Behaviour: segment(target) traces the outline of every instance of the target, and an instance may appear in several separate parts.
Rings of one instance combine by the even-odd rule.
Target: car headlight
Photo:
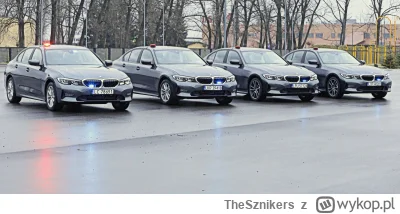
[[[81,86],[83,85],[81,80],[78,80],[66,78],[57,78],[58,82],[64,85],[72,85]]]
[[[195,77],[191,77],[176,75],[171,76],[177,81],[182,82],[196,82],[196,81]]]
[[[226,83],[227,82],[235,82],[235,76],[231,76],[227,77]]]
[[[131,84],[131,82],[130,78],[124,78],[126,79],[119,80],[119,85],[127,85]]]
[[[341,73],[340,75],[346,79],[361,79],[360,75],[346,74]]]
[[[284,77],[282,76],[277,75],[263,74],[263,77],[269,80],[273,80],[284,81]]]
[[[314,81],[318,80],[317,75],[315,74],[311,76],[310,81]]]
[[[386,80],[390,79],[389,74],[388,72],[386,75],[385,73],[384,80]]]

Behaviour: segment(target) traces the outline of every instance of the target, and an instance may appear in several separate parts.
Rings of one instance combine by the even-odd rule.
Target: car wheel
[[[57,93],[55,85],[53,82],[51,82],[47,85],[46,90],[46,97],[45,97],[47,108],[51,111],[58,111],[62,109],[64,105],[63,104],[58,102],[57,95]]]
[[[342,89],[340,84],[340,80],[336,77],[332,76],[334,77],[330,77],[327,82],[326,89],[327,93],[329,97],[339,99],[343,97],[344,93]]]
[[[113,106],[115,110],[120,111],[124,111],[129,107],[130,103],[131,102],[113,102],[112,105]]]
[[[160,99],[163,104],[177,104],[179,100],[176,94],[174,87],[170,81],[171,80],[166,79],[162,81],[159,87],[159,95]]]
[[[221,105],[229,105],[233,100],[233,98],[229,97],[219,97],[215,98],[217,102]]]
[[[299,95],[299,98],[302,100],[300,101],[307,102],[311,101],[314,97],[314,95],[310,94],[308,95]]]
[[[248,93],[250,97],[251,100],[256,101],[261,101],[266,99],[266,94],[261,81],[258,77],[255,77],[250,80],[250,81],[248,89]]]
[[[376,93],[372,93],[372,96],[377,99],[381,99],[385,97],[387,94],[387,92],[374,92]]]
[[[12,77],[10,77],[7,82],[6,89],[7,94],[7,98],[10,103],[18,103],[20,102],[22,98],[16,96],[15,85]]]

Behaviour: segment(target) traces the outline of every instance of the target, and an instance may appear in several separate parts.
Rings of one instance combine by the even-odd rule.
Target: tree
[[[379,21],[377,23],[376,41],[376,45],[379,46],[379,44],[380,34],[379,34],[381,27],[381,23],[382,19],[378,20],[378,19],[378,18],[390,15],[394,15],[392,13],[399,10],[400,8],[400,2],[396,0],[391,0],[389,3],[388,7],[385,9],[383,7],[385,2],[386,3],[388,2],[384,0],[370,0],[371,4],[370,3],[370,8],[372,9],[375,19]]]
[[[346,33],[346,29],[349,10],[350,0],[324,0],[325,3],[327,7],[337,22],[339,22],[341,26],[340,39],[339,45],[344,45],[345,43]]]

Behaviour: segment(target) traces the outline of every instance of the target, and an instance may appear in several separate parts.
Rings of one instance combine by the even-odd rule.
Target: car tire
[[[251,100],[256,101],[262,101],[266,99],[266,93],[262,82],[260,78],[256,77],[253,77],[249,82],[248,90],[248,94]]]
[[[326,89],[327,95],[331,98],[339,99],[343,97],[344,94],[340,81],[337,77],[333,76],[329,78],[326,85]]]
[[[175,88],[169,79],[165,79],[160,83],[159,88],[159,97],[162,103],[165,104],[169,105],[176,104],[179,102],[179,98],[177,97]]]
[[[64,106],[64,104],[58,102],[57,93],[57,91],[54,83],[52,82],[50,82],[47,86],[46,88],[45,99],[48,110],[53,111],[57,111],[61,110]]]
[[[372,96],[377,99],[381,99],[385,97],[387,94],[387,92],[374,92],[376,93],[372,93]]]
[[[306,95],[301,95],[297,96],[299,97],[301,101],[306,102],[310,102],[312,99],[313,101],[314,95],[310,94]]]
[[[112,104],[113,108],[117,111],[124,111],[129,107],[130,103],[131,102],[113,102]]]
[[[8,101],[15,104],[20,102],[22,98],[17,96],[16,97],[15,84],[12,77],[10,77],[7,81],[6,87],[7,97]]]
[[[219,97],[215,98],[217,102],[221,105],[229,105],[233,100],[233,98],[229,97]]]

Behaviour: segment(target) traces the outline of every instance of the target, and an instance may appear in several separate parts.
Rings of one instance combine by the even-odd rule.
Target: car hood
[[[101,66],[85,66],[79,65],[81,66],[49,66],[46,68],[55,71],[59,73],[64,77],[66,78],[77,79],[81,80],[82,79],[94,78],[97,79],[106,79],[110,78],[115,79],[123,79],[128,77],[126,74],[118,70]]]
[[[159,67],[161,68],[170,70],[172,72],[177,75],[190,76],[188,77],[203,76],[220,76],[227,77],[232,75],[231,73],[223,69],[206,65],[160,65]]]
[[[383,75],[387,73],[383,70],[375,67],[364,65],[326,65],[326,68],[329,70],[336,70],[342,73],[351,74],[359,74],[357,75],[366,74],[381,74]]]
[[[293,66],[291,65],[278,65],[270,64],[266,64],[264,65],[248,65],[247,67],[249,70],[254,69],[258,70],[264,73],[278,75],[283,75],[281,76],[288,75],[305,75],[310,76],[315,74],[311,71],[305,68]]]

